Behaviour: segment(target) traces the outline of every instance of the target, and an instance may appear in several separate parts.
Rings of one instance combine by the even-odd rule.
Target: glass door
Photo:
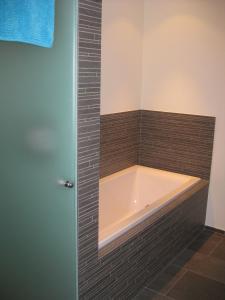
[[[71,300],[76,299],[76,192],[74,185],[76,181],[76,49],[77,14],[77,5],[76,0],[56,1],[55,43],[52,49],[43,48],[26,44],[7,42],[0,42],[0,178],[1,243],[0,248],[0,300]]]

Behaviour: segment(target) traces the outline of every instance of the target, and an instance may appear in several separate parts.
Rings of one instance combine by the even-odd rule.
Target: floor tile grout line
[[[211,256],[212,252],[213,251],[223,242],[224,238],[224,237],[219,235],[221,238],[221,242],[220,240],[210,253],[206,254],[196,251],[192,251],[194,250],[187,248],[205,231],[207,231],[214,232],[205,227],[203,227],[201,231],[195,235],[195,236],[170,262],[163,268],[161,272],[154,277],[150,282],[151,283],[153,282],[162,275],[169,266],[173,265],[181,269],[185,269],[185,271],[183,275],[176,280],[168,290],[166,293],[161,293],[149,287],[145,284],[142,288],[143,289],[145,288],[149,290],[157,293],[163,296],[164,296],[168,297],[168,294],[175,286],[184,276],[187,272],[191,272],[200,276],[216,282],[225,285],[225,283],[206,276],[200,272],[193,271],[193,270],[187,267],[181,266],[180,265],[175,263],[176,259],[186,250],[190,250],[194,253],[192,254],[199,253],[206,256],[210,256],[214,259],[224,261],[215,257]],[[173,300],[172,298],[170,297]]]
[[[212,255],[215,250],[224,242],[222,237],[221,239],[214,248],[210,251],[209,256],[213,257],[214,259],[214,256]]]
[[[187,268],[178,266],[174,264],[171,265],[178,267],[181,270],[179,270],[180,272],[183,268],[184,272],[184,273],[177,278],[173,284],[171,284],[171,288],[170,286],[166,292],[160,292],[156,290],[152,287],[144,286],[147,288],[152,290],[165,296],[167,296],[169,292],[173,289],[180,279],[181,280],[184,276],[189,270]]]
[[[177,277],[177,281],[176,279],[175,281],[167,291],[165,294],[165,295],[169,295],[168,294],[176,285],[184,276],[188,271],[189,270],[185,268],[181,268],[181,270],[184,269],[184,273],[178,278]]]
[[[212,250],[209,251],[209,253],[205,253],[197,250],[201,249],[200,248],[196,250],[189,248],[187,248],[187,249],[192,251],[196,253],[198,252],[199,253],[203,254],[207,256],[211,256],[212,253],[223,240],[223,237],[219,234],[216,232],[213,233],[217,235],[216,236],[220,239],[216,242],[215,241],[215,245]],[[206,228],[204,228],[202,232],[207,231],[212,232],[214,232],[210,230]],[[204,243],[208,241],[208,240],[204,242]]]
[[[210,277],[200,272],[190,269],[187,268],[187,271],[195,274],[208,279],[216,282],[221,284],[225,286],[225,282],[220,281],[216,279]],[[186,271],[185,275],[187,273]]]
[[[155,293],[161,296],[166,297],[170,300],[176,300],[170,296],[167,296],[167,295],[152,289],[148,287],[143,287],[150,291]]]
[[[196,251],[190,250],[192,253],[193,251],[193,253],[192,257],[197,254],[202,256],[205,257],[209,257],[219,263],[219,262],[223,264],[225,264],[225,260],[222,259],[211,255],[206,254]],[[177,264],[175,260],[173,264],[174,265],[180,268],[184,268],[188,270],[192,270],[190,271],[194,270],[192,269],[187,265],[186,265],[189,261],[191,259],[187,259],[189,260],[183,264],[185,265],[180,265],[178,262]],[[190,249],[186,249],[184,250],[188,250]]]
[[[165,294],[147,286],[145,286],[143,287],[162,296],[170,297],[172,299],[168,294],[176,285],[187,273],[188,272],[195,274],[209,280],[216,282],[225,286],[225,282],[222,282],[216,279],[210,277],[200,272],[190,269],[186,267],[182,267],[178,265],[175,266],[182,268],[180,269],[185,269],[185,271],[172,285]]]

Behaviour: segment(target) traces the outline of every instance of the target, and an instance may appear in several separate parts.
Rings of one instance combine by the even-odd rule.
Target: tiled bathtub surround
[[[100,163],[101,177],[106,176],[125,168],[136,164],[199,177],[205,179],[209,179],[211,166],[215,121],[214,117],[181,114],[142,110],[138,111],[110,114],[101,116],[101,150]]]
[[[182,114],[151,111],[141,110],[141,135],[140,144],[139,163],[142,165],[190,175],[205,179],[209,179],[210,175],[212,156],[214,131],[215,123],[215,118],[212,117]]]
[[[132,111],[130,112],[118,113],[114,114],[104,115],[101,116],[101,129],[100,133],[101,137],[100,168],[100,176],[103,177],[111,174],[134,165],[138,163],[138,151],[140,135],[140,111]]]
[[[106,247],[99,254],[93,249],[91,262],[87,260],[83,269],[80,269],[80,282],[82,286],[81,295],[81,299],[131,299],[145,283],[147,279],[152,279],[167,265],[201,230],[205,220],[205,214],[208,190],[207,182],[202,181],[199,185],[195,187],[187,193],[168,205],[143,223],[137,226],[127,235],[123,237],[123,244],[116,245],[116,241],[111,247],[111,252],[107,254],[108,250]],[[98,255],[104,255],[98,258]]]
[[[103,257],[99,257],[98,246],[98,196],[99,174],[100,128],[100,67],[101,55],[100,51],[101,29],[101,0],[79,0],[79,67],[78,124],[78,205],[79,239],[79,287],[80,299],[130,299],[144,283],[147,274],[152,278],[201,228],[204,222],[208,187],[204,186],[194,193],[185,201],[163,214],[146,228],[137,236],[133,236],[122,245]]]

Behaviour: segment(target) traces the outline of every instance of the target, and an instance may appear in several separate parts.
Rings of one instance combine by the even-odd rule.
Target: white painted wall
[[[141,84],[142,43],[144,2],[142,0],[105,0],[103,1],[102,52],[102,61],[101,104],[101,114],[114,113],[139,109],[140,104]]]
[[[144,16],[143,69],[143,81],[141,108],[145,109],[194,114],[216,116],[216,131],[209,201],[207,213],[207,224],[211,226],[225,230],[225,0],[145,0]]]
[[[225,0],[103,0],[102,75],[102,88],[101,113],[105,114],[131,110],[142,108],[143,109],[216,116],[216,130],[209,201],[207,213],[207,225],[225,230]]]

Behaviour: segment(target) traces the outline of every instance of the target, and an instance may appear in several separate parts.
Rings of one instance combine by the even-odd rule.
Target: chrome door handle
[[[64,187],[69,188],[73,188],[74,186],[74,184],[73,183],[69,181],[65,181],[64,186]]]

